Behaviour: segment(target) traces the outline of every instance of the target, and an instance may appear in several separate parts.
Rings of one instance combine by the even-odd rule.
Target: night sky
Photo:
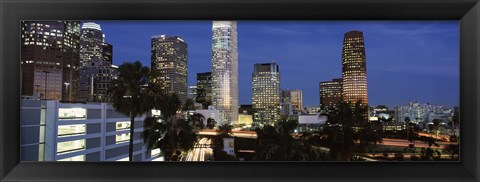
[[[341,57],[343,38],[344,33],[355,29],[364,32],[367,64],[367,74],[369,105],[386,105],[390,107],[401,105],[407,105],[409,100],[451,107],[459,105],[459,21],[238,21],[239,85],[239,104],[251,104],[251,82],[254,63],[266,63],[274,61],[279,64],[281,77],[281,89],[302,89],[304,106],[310,106],[319,105],[319,82],[341,77]],[[195,85],[197,73],[211,71],[211,21],[95,21],[102,26],[106,42],[113,44],[113,62],[117,65],[138,60],[150,67],[151,35],[179,35],[188,43],[188,79],[189,85]]]

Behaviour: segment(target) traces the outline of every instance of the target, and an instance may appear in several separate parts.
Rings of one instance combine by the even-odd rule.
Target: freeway
[[[213,149],[209,148],[205,148],[201,146],[208,146],[212,143],[211,139],[206,138],[202,138],[195,143],[195,147],[187,153],[187,156],[182,160],[185,161],[208,161],[209,159],[213,159]]]

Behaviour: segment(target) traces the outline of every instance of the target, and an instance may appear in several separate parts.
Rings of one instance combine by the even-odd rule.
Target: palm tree
[[[156,92],[159,92],[160,90],[154,79],[156,78],[157,73],[144,66],[138,61],[131,63],[125,63],[118,67],[119,74],[118,79],[112,80],[112,86],[108,89],[107,93],[110,97],[110,101],[115,110],[130,117],[130,128],[129,151],[129,161],[133,161],[133,143],[135,123],[135,117],[139,116],[149,111],[154,107],[151,101],[156,99]]]
[[[160,148],[164,155],[164,159],[167,161],[178,159],[180,154],[189,150],[193,147],[196,140],[196,136],[191,125],[189,123],[181,113],[181,102],[176,94],[162,94],[163,96],[155,102],[155,108],[161,110],[161,116],[147,117],[144,122],[144,130],[141,135],[148,149],[152,149],[157,147]]]

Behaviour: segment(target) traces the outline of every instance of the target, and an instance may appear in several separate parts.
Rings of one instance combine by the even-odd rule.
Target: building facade
[[[109,102],[109,98],[107,92],[108,88],[111,86],[111,82],[119,77],[118,67],[109,63],[109,62],[97,59],[98,60],[91,60],[84,66],[80,70],[79,86],[78,97],[78,101],[85,102]]]
[[[159,36],[153,36],[151,40],[151,69],[159,71],[159,82],[161,85],[162,90],[164,90],[166,94],[171,94],[176,93],[182,103],[184,104],[187,98],[188,88],[187,82],[188,64],[188,45],[181,37],[177,36],[171,36],[161,35]]]
[[[343,93],[343,83],[341,78],[335,78],[337,79],[333,79],[330,81],[321,82],[319,83],[320,103],[321,109],[325,112],[329,113],[335,110],[338,106],[338,104],[342,102],[343,100],[342,91]]]
[[[191,85],[193,86],[189,86],[188,91],[188,98],[193,100],[195,104],[196,101],[197,93],[197,86],[195,85]]]
[[[254,72],[252,75],[252,106],[254,114],[253,115],[253,120],[254,124],[259,125],[272,125],[280,120],[280,112],[281,108],[280,103],[281,96],[280,83],[280,75],[279,66],[275,63],[266,63],[262,64],[254,64]]]
[[[238,54],[237,25],[236,21],[213,21],[212,30],[212,103],[214,107],[220,111],[220,116],[224,122],[236,123],[238,118]]]
[[[291,103],[292,107],[292,113],[294,114],[298,114],[302,112],[303,110],[303,103],[302,90],[286,90],[282,91],[282,103]]]
[[[407,117],[412,123],[419,124],[420,128],[425,128],[427,123],[432,123],[435,118],[445,123],[452,121],[454,110],[443,106],[438,106],[427,103],[422,104],[418,102],[414,102],[410,101],[408,106],[399,106],[395,107],[396,117],[396,122],[405,122]]]
[[[93,103],[89,104],[71,103],[62,103],[58,101],[50,100],[22,100],[21,109],[21,161],[28,161],[128,161],[128,150],[130,131],[130,118],[117,112],[109,105],[105,103]],[[161,160],[159,149],[147,150],[140,135],[143,130],[143,123],[146,115],[135,118],[134,148],[133,157],[133,161],[144,161]]]
[[[104,43],[102,47],[102,56],[103,60],[111,64],[113,64],[113,47],[112,45],[108,43]]]
[[[80,44],[80,22],[76,21],[21,21],[21,94],[27,96],[32,96],[43,99],[69,101],[75,101],[77,96],[78,74],[80,54],[79,50]]]
[[[197,73],[197,91],[196,102],[201,103],[203,106],[203,108],[208,108],[208,106],[212,105],[212,73],[210,72],[207,72],[203,73]]]
[[[344,39],[342,53],[342,68],[343,90],[343,101],[349,103],[355,104],[357,101],[361,100],[363,105],[368,105],[367,79],[366,60],[363,32],[354,30],[344,34]]]

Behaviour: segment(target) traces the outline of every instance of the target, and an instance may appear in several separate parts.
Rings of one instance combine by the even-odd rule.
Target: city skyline
[[[273,60],[282,67],[282,90],[291,89],[299,89],[303,91],[304,106],[319,105],[318,83],[324,81],[341,76],[341,57],[343,34],[354,29],[364,32],[367,61],[369,104],[393,106],[407,104],[409,100],[424,102],[451,107],[458,106],[459,85],[458,60],[458,21],[361,21],[357,22],[327,21],[238,21],[239,77],[239,104],[251,104],[251,80],[252,64]],[[150,37],[157,34],[175,35],[182,36],[189,45],[189,75],[211,71],[211,21],[177,21],[123,22],[95,21],[101,25],[105,35],[105,39],[115,47],[114,64],[120,64],[124,61],[131,61],[139,60],[144,63],[148,62],[148,57],[149,49],[143,50],[143,44],[149,45],[149,41],[139,37]],[[197,77],[189,76],[187,85],[194,85]],[[121,36],[129,32],[129,37]],[[129,42],[128,46],[121,42]],[[132,31],[139,32],[132,35]]]

